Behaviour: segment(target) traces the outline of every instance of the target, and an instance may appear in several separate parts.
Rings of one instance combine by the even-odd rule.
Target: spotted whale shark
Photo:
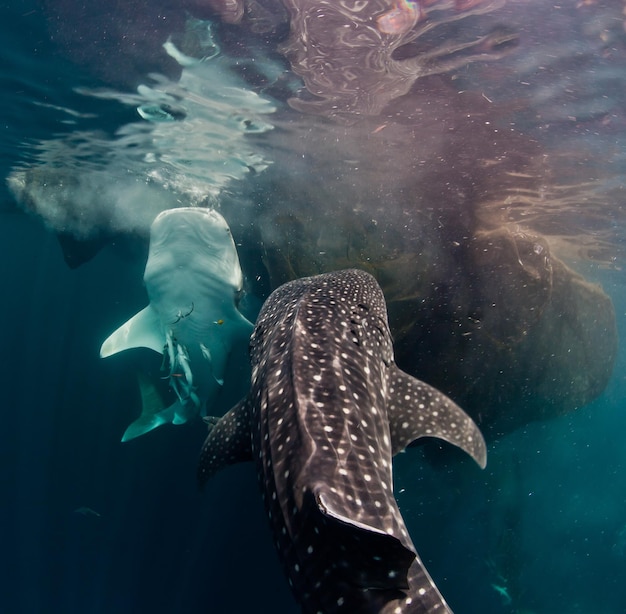
[[[237,252],[229,226],[221,214],[214,210],[195,207],[183,207],[164,211],[157,216],[151,225],[149,252],[144,274],[144,281],[150,304],[120,327],[103,342],[100,355],[106,357],[131,348],[146,347],[164,355],[163,368],[177,399],[171,406],[165,407],[151,382],[142,376],[139,380],[142,394],[143,408],[141,416],[126,429],[122,441],[132,439],[166,423],[181,424],[209,408],[221,390],[228,358],[233,347],[246,347],[253,325],[239,312],[237,300],[242,290],[243,279]]]
[[[256,462],[258,478],[277,549],[294,595],[305,613],[423,613],[451,611],[420,560],[393,495],[392,457],[419,437],[437,437],[462,448],[484,469],[486,462],[486,446],[478,427],[464,411],[438,390],[401,371],[395,364],[384,296],[374,277],[360,270],[347,270],[296,280],[276,289],[263,305],[250,340],[252,377],[250,393],[221,418],[208,418],[209,433],[201,451],[197,475],[201,485],[225,465],[248,460]]]

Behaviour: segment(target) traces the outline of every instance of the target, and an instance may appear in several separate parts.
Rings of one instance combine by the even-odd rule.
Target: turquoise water
[[[138,362],[158,368],[148,350],[102,362],[97,353],[107,335],[147,303],[142,281],[149,225],[157,211],[185,204],[222,207],[237,239],[252,312],[290,266],[298,274],[311,260],[319,269],[392,260],[394,271],[380,268],[395,294],[409,284],[401,255],[418,253],[455,288],[457,256],[450,246],[480,218],[546,235],[554,254],[607,292],[613,303],[619,340],[626,336],[623,181],[625,141],[623,61],[626,49],[621,2],[565,3],[558,9],[539,2],[482,4],[486,11],[428,30],[399,55],[436,48],[455,59],[450,42],[491,36],[473,51],[389,101],[393,112],[383,112],[348,93],[339,98],[340,114],[286,100],[312,101],[303,84],[310,76],[294,70],[277,49],[287,30],[280,22],[273,34],[249,35],[244,26],[190,25],[177,3],[126,3],[118,14],[73,2],[2,3],[2,86],[0,164],[4,180],[0,186],[0,273],[3,284],[4,361],[2,369],[0,611],[14,613],[298,612],[275,555],[251,465],[228,468],[199,493],[195,483],[195,465],[205,431],[200,423],[161,428],[127,445],[118,441],[140,407],[134,372]],[[626,448],[623,443],[626,356],[620,343],[610,379],[598,398],[564,415],[536,422],[517,415],[514,429],[484,422],[489,442],[489,465],[482,473],[467,460],[417,447],[398,457],[395,465],[396,497],[419,554],[455,613],[614,614],[626,609]],[[173,43],[204,62],[181,65],[161,48],[171,32]],[[415,194],[417,213],[405,207],[406,193]],[[205,19],[209,14],[191,1],[186,7]],[[343,255],[345,229],[356,236]],[[509,49],[509,34],[520,35]],[[237,399],[225,398],[222,411]]]

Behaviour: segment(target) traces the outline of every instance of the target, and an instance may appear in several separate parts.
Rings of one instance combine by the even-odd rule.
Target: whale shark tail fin
[[[110,335],[101,346],[100,356],[104,358],[128,349],[142,347],[146,347],[162,354],[165,341],[161,328],[158,313],[149,305],[131,318]]]
[[[170,423],[174,420],[175,414],[175,410],[174,405],[166,407],[160,394],[156,387],[146,374],[139,372],[137,375],[140,391],[142,404],[142,412],[140,416],[127,427],[122,437],[122,443],[138,437],[165,423]]]

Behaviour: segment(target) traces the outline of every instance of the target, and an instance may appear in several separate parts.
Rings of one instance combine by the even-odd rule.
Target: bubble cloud
[[[89,238],[103,232],[138,232],[146,234],[153,219],[161,211],[183,205],[207,206],[215,203],[219,195],[231,182],[242,178],[251,172],[260,173],[271,163],[254,143],[252,138],[272,129],[272,124],[264,118],[275,111],[275,103],[247,88],[243,80],[232,71],[235,59],[219,54],[210,34],[210,23],[192,20],[189,27],[204,28],[205,44],[195,45],[196,57],[185,53],[169,39],[164,48],[183,68],[178,81],[154,74],[132,94],[108,89],[76,89],[80,94],[102,100],[120,103],[136,110],[139,120],[121,126],[111,135],[98,130],[77,130],[65,136],[39,142],[36,147],[35,163],[14,168],[7,181],[12,193],[23,207],[41,216],[52,229],[81,238]]]

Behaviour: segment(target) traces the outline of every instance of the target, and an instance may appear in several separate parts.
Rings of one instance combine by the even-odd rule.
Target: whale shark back
[[[252,385],[248,397],[221,420],[215,422],[202,450],[198,479],[203,481],[225,464],[251,458],[256,462],[259,481],[277,547],[293,590],[305,612],[418,612],[449,611],[448,606],[420,561],[393,496],[392,455],[420,436],[442,437],[468,451],[482,467],[486,459],[485,442],[471,419],[445,395],[399,370],[394,362],[384,298],[375,279],[363,271],[349,270],[289,282],[273,293],[260,312],[251,341]]]

